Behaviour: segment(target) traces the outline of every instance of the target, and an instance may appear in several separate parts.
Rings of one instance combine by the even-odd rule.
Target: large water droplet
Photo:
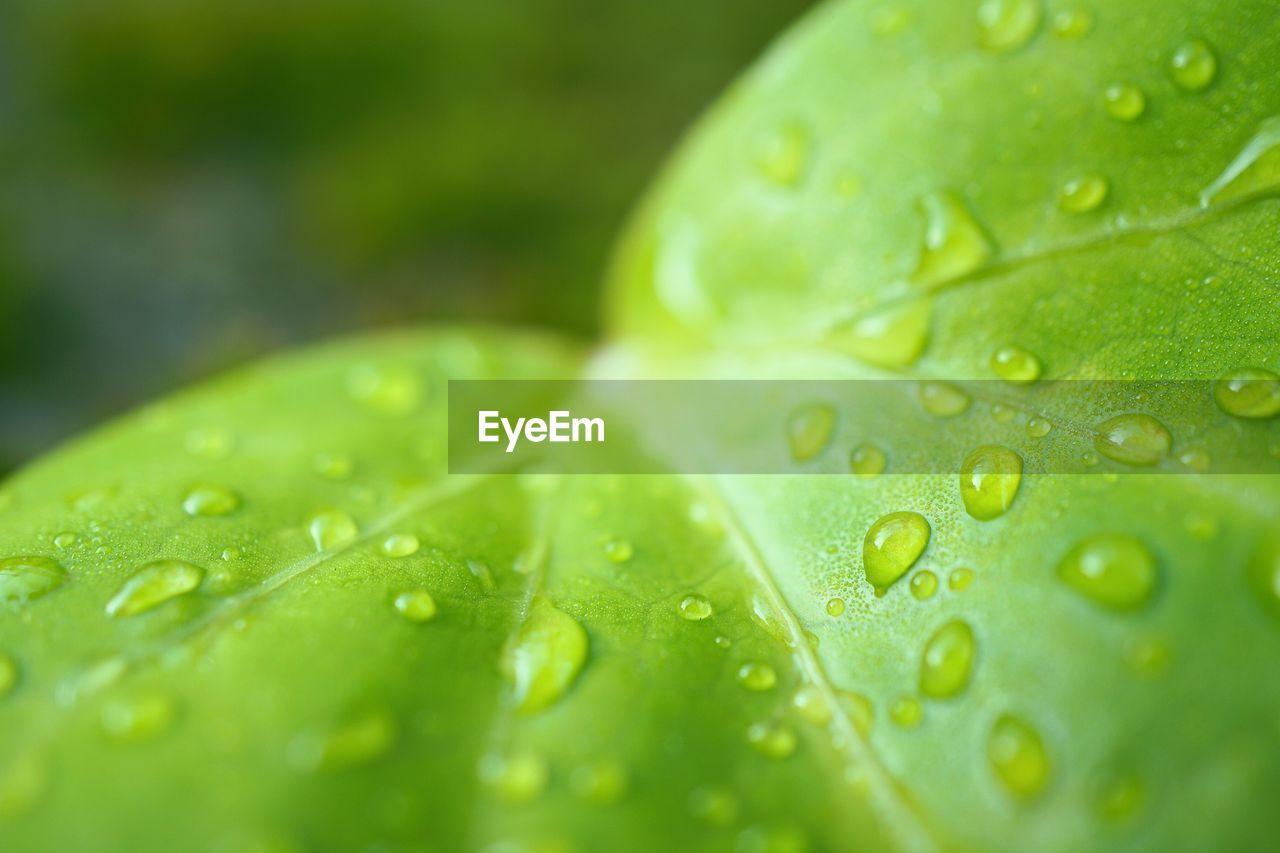
[[[148,611],[197,588],[203,579],[204,571],[199,567],[181,560],[159,560],[146,565],[131,577],[107,604],[104,611],[112,618],[125,618]]]
[[[775,759],[785,759],[794,753],[797,743],[796,733],[789,727],[783,724],[774,722],[759,722],[750,726],[747,731],[747,740],[750,745],[762,754]]]
[[[997,445],[985,445],[977,448],[968,454],[963,462],[960,477],[960,490],[965,509],[976,520],[987,521],[1001,516],[1012,504],[1020,487],[1022,467],[1022,460],[1013,450]]]
[[[325,551],[339,548],[355,540],[359,532],[356,524],[350,515],[340,511],[329,510],[317,513],[308,522],[308,531],[317,551]]]
[[[405,533],[389,534],[381,544],[381,550],[384,555],[394,558],[403,558],[414,554],[420,549],[420,542],[417,536]]]
[[[978,9],[979,44],[983,49],[997,53],[1013,51],[1027,44],[1037,32],[1041,18],[1040,0],[983,0]]]
[[[702,595],[691,594],[684,597],[679,604],[679,612],[682,618],[691,621],[702,621],[713,615],[713,607],[710,601]]]
[[[1099,453],[1121,463],[1137,466],[1151,466],[1157,464],[1167,456],[1172,446],[1172,436],[1158,420],[1146,414],[1125,414],[1110,419],[1098,426],[1094,444]]]
[[[162,694],[144,694],[126,699],[117,699],[106,703],[101,714],[101,724],[104,732],[111,737],[123,741],[140,741],[155,737],[169,730],[176,719],[177,709],[172,699]]]
[[[431,593],[423,588],[402,592],[395,597],[393,604],[398,613],[407,620],[414,622],[427,622],[434,618],[437,613],[437,605]]]
[[[914,512],[904,511],[889,514],[879,519],[869,529],[863,542],[863,563],[866,577],[879,595],[883,595],[886,590],[913,566],[927,546],[931,532],[928,522],[923,516]]]
[[[777,680],[776,672],[769,664],[756,661],[751,661],[743,664],[738,670],[737,677],[740,683],[749,690],[760,692],[770,690],[775,687]]]
[[[1074,547],[1059,564],[1057,574],[1061,580],[1094,602],[1107,607],[1120,610],[1131,610],[1143,606],[1152,595],[1157,579],[1157,568],[1154,558],[1142,542],[1131,536],[1120,534],[1103,534],[1086,539]]]
[[[787,437],[792,459],[797,462],[803,462],[814,458],[821,453],[830,441],[836,420],[835,412],[830,406],[818,404],[803,407],[792,414],[787,424]]]
[[[516,752],[508,755],[489,754],[484,757],[479,764],[478,774],[482,782],[492,790],[500,799],[512,804],[528,803],[538,798],[546,789],[549,777],[549,769],[545,760],[539,755],[529,752]]]
[[[1034,354],[1023,348],[1015,345],[998,348],[992,355],[991,366],[996,375],[1007,381],[1017,383],[1029,383],[1038,379],[1042,371],[1042,366],[1039,360]]]
[[[1021,798],[1031,798],[1041,792],[1048,781],[1050,773],[1050,762],[1041,737],[1033,728],[1019,718],[1006,713],[997,720],[990,734],[987,745],[987,754],[990,764],[998,779],[1009,792]]]
[[[225,516],[236,510],[240,504],[240,499],[233,491],[220,485],[204,484],[193,487],[188,491],[182,502],[183,509],[189,516]]]
[[[1114,84],[1106,88],[1103,96],[1105,108],[1108,115],[1117,120],[1128,122],[1133,121],[1140,117],[1145,110],[1146,99],[1141,89],[1131,84]]]
[[[1257,368],[1247,368],[1228,373],[1214,383],[1214,396],[1218,405],[1225,413],[1239,418],[1262,419],[1274,417],[1280,413],[1280,375],[1268,370]]]
[[[924,299],[916,299],[883,308],[834,327],[827,336],[827,345],[873,366],[888,368],[906,367],[914,363],[923,352],[928,338],[932,307],[931,301]]]
[[[535,596],[531,601],[525,618],[503,655],[503,670],[513,685],[513,698],[516,710],[523,714],[533,713],[552,705],[568,690],[584,664],[588,650],[588,637],[581,624],[572,617],[557,608],[544,596]]]
[[[0,602],[15,603],[23,603],[40,597],[62,586],[66,579],[66,572],[59,563],[49,558],[38,556],[21,556],[0,559]]]
[[[968,683],[975,658],[975,642],[971,627],[963,620],[954,620],[945,624],[935,632],[926,645],[921,661],[919,678],[920,690],[924,695],[934,698],[945,698],[954,696],[961,692]]]
[[[1263,121],[1257,132],[1213,183],[1202,192],[1200,202],[1204,205],[1238,199],[1275,191],[1280,185],[1280,116],[1273,116]]]
[[[1168,68],[1173,81],[1180,87],[1188,91],[1201,91],[1211,84],[1216,74],[1217,62],[1215,55],[1205,42],[1198,38],[1184,43],[1177,48],[1169,59]]]
[[[930,381],[922,383],[919,387],[919,397],[922,407],[930,415],[940,418],[956,417],[968,410],[972,402],[968,394],[956,386],[943,382]]]
[[[1084,175],[1071,178],[1064,182],[1059,192],[1059,206],[1063,211],[1074,214],[1083,214],[1097,209],[1108,196],[1109,186],[1107,179],[1098,175]]]
[[[771,183],[784,187],[793,187],[803,179],[807,170],[812,142],[810,134],[805,126],[793,120],[782,123],[757,139],[752,160],[762,176]]]
[[[934,288],[969,274],[984,265],[994,254],[994,247],[984,231],[962,200],[951,192],[940,192],[925,196],[920,203],[926,226],[922,251],[915,271],[912,276],[912,283],[923,288]]]
[[[385,711],[370,711],[325,733],[298,736],[289,744],[287,758],[295,769],[306,772],[338,770],[368,763],[386,754],[394,744],[397,737],[397,725],[393,717]]]

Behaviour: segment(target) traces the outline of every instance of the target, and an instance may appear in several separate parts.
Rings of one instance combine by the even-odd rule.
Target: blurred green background
[[[425,322],[479,320],[541,325],[588,337],[596,330],[599,280],[611,242],[629,208],[691,120],[808,2],[804,0],[347,0],[4,0],[0,24],[0,474],[79,430],[178,385],[274,350],[346,331]]]

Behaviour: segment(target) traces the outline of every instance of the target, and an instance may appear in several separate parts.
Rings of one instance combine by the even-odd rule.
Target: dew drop
[[[127,581],[105,607],[106,614],[113,618],[125,618],[146,612],[197,588],[203,579],[204,571],[199,567],[181,560],[160,560],[145,565]]]
[[[1042,438],[1048,435],[1052,430],[1052,423],[1046,419],[1037,416],[1033,416],[1028,420],[1026,430],[1029,437],[1034,438]]]
[[[240,500],[236,493],[220,485],[202,484],[194,487],[188,491],[182,502],[182,508],[189,516],[225,516],[235,511],[240,505]]]
[[[1108,87],[1104,92],[1103,100],[1107,114],[1118,121],[1130,122],[1135,120],[1141,116],[1145,110],[1146,99],[1141,89],[1131,84],[1115,84]]]
[[[0,652],[0,699],[2,699],[10,693],[16,685],[18,678],[18,669],[16,661],[10,656]]]
[[[381,550],[384,555],[394,558],[403,558],[417,553],[420,547],[420,542],[417,536],[405,533],[389,534],[381,544]]]
[[[938,587],[938,577],[932,572],[925,569],[913,575],[910,581],[910,591],[917,600],[926,601],[934,595]]]
[[[1169,59],[1168,68],[1170,76],[1177,85],[1185,90],[1195,92],[1205,89],[1212,83],[1217,71],[1217,61],[1213,52],[1204,41],[1196,39],[1184,43],[1177,48]]]
[[[1014,345],[998,348],[993,354],[991,360],[992,369],[1000,378],[1013,383],[1029,383],[1039,378],[1042,371],[1042,365],[1036,356],[1024,348]]]
[[[962,591],[968,588],[971,584],[973,580],[974,574],[972,570],[968,568],[960,568],[953,571],[950,575],[947,583],[952,591]]]
[[[407,620],[420,623],[432,620],[438,612],[437,604],[430,592],[424,589],[416,589],[399,593],[393,601],[393,605],[399,614]]]
[[[996,53],[1003,53],[1015,50],[1027,44],[1037,32],[1041,18],[1040,0],[983,0],[978,9],[979,45],[985,50]]]
[[[517,752],[509,755],[488,754],[481,760],[478,770],[479,778],[494,794],[507,803],[516,804],[530,803],[540,797],[547,787],[550,772],[546,762],[540,755],[529,752]]]
[[[106,703],[102,710],[100,720],[103,731],[112,738],[123,741],[139,741],[149,739],[164,733],[172,727],[177,715],[176,707],[172,699],[160,694],[147,694],[125,699],[118,699]]]
[[[588,650],[588,637],[580,622],[557,608],[545,596],[533,596],[524,620],[503,655],[503,670],[513,686],[513,698],[516,710],[522,714],[534,713],[555,703],[571,686],[585,662]]]
[[[960,491],[965,508],[969,515],[980,521],[992,520],[1004,514],[1012,504],[1020,487],[1023,460],[1013,450],[997,445],[985,445],[972,450],[963,462],[960,477]]]
[[[1048,781],[1050,772],[1050,762],[1041,737],[1033,728],[1017,717],[1006,714],[997,719],[988,739],[987,754],[991,766],[1001,784],[1011,793],[1020,798],[1031,798],[1041,792]]]
[[[682,618],[689,621],[701,621],[713,616],[713,607],[710,601],[702,595],[691,594],[684,597],[679,604],[679,613]]]
[[[1187,468],[1198,473],[1204,473],[1208,471],[1212,464],[1212,459],[1208,452],[1201,448],[1191,448],[1180,453],[1178,457],[1178,461]]]
[[[877,310],[853,320],[836,325],[827,335],[827,345],[870,365],[886,368],[899,368],[911,365],[921,356],[927,342],[933,306],[929,300],[916,299]]]
[[[776,686],[777,678],[775,670],[767,663],[752,661],[743,664],[739,669],[737,675],[738,681],[747,689],[758,692],[770,690]]]
[[[883,595],[892,584],[905,574],[918,559],[927,546],[931,532],[928,521],[918,513],[905,511],[892,513],[882,517],[869,528],[863,542],[863,563],[866,576],[878,595]]]
[[[718,635],[714,638],[714,642],[717,647],[723,649],[729,649],[732,645],[732,641],[729,637],[722,635]]]
[[[784,759],[792,755],[796,749],[797,739],[795,732],[789,727],[783,724],[771,722],[760,722],[751,725],[747,731],[747,740],[750,745],[763,755],[775,759]]]
[[[358,528],[351,516],[341,511],[328,510],[317,513],[308,522],[308,531],[317,551],[325,551],[339,548],[354,541],[358,534]]]
[[[613,563],[624,563],[630,560],[634,554],[634,549],[630,542],[624,539],[610,538],[604,542],[603,548],[606,558]]]
[[[792,697],[792,704],[798,714],[804,719],[817,726],[823,727],[829,724],[833,717],[833,713],[826,693],[815,684],[809,683],[801,686]]]
[[[701,787],[691,791],[688,802],[691,814],[697,819],[714,826],[727,826],[736,821],[740,808],[737,798],[728,790],[716,787]]]
[[[1274,417],[1280,413],[1280,375],[1268,370],[1257,368],[1246,368],[1228,373],[1214,383],[1214,396],[1218,406],[1224,412],[1235,417],[1249,419],[1262,419]]]
[[[950,418],[958,416],[968,410],[972,402],[971,398],[961,389],[948,383],[940,382],[924,382],[919,387],[919,397],[922,407],[930,415],[940,418]]]
[[[877,447],[869,443],[862,443],[853,449],[850,455],[850,468],[851,472],[863,478],[873,477],[884,472],[887,466],[887,459],[885,453]]]
[[[1057,568],[1058,578],[1095,603],[1117,610],[1131,610],[1141,607],[1149,600],[1154,590],[1157,578],[1157,566],[1150,552],[1142,542],[1131,536],[1120,534],[1102,534],[1084,540],[1067,553]]]
[[[830,441],[836,418],[834,410],[829,406],[818,404],[803,407],[792,414],[787,424],[787,437],[792,459],[797,462],[808,461],[818,456]]]
[[[985,264],[994,255],[994,247],[987,235],[963,201],[951,192],[939,192],[930,194],[921,199],[920,205],[925,221],[924,241],[919,261],[911,279],[913,284],[926,289],[932,289],[973,272]]]
[[[837,617],[844,613],[846,605],[842,598],[834,597],[827,601],[825,609],[829,616],[833,617]]]
[[[1098,452],[1115,461],[1134,466],[1152,466],[1163,460],[1168,454],[1172,445],[1172,436],[1158,420],[1146,414],[1125,414],[1110,419],[1098,426],[1094,444]]]
[[[753,154],[753,161],[760,174],[769,182],[781,187],[794,187],[803,179],[808,168],[812,141],[809,132],[805,126],[795,121],[785,121],[758,139]]]
[[[62,586],[66,580],[66,571],[59,563],[49,558],[38,556],[20,556],[0,559],[0,601],[8,603],[24,603],[38,598]]]
[[[602,761],[592,764],[580,765],[571,772],[568,782],[570,791],[578,798],[596,805],[607,805],[617,802],[625,795],[628,783],[625,769],[615,761]]]
[[[1084,175],[1068,179],[1059,190],[1059,207],[1067,213],[1081,214],[1093,211],[1101,205],[1108,195],[1109,187],[1107,179],[1098,175]]]
[[[1056,36],[1065,40],[1079,40],[1088,35],[1093,29],[1094,19],[1092,11],[1080,6],[1072,6],[1056,13],[1053,20],[1053,30]]]
[[[55,536],[53,542],[56,547],[61,550],[67,549],[75,545],[78,540],[76,534],[69,532],[64,532]]]
[[[1272,116],[1261,123],[1257,132],[1213,183],[1201,193],[1201,204],[1207,206],[1211,203],[1228,201],[1275,191],[1280,185],[1280,116]]]
[[[890,719],[897,725],[905,729],[916,728],[923,720],[923,708],[919,700],[911,696],[904,696],[895,701],[890,710]]]
[[[940,627],[927,642],[920,666],[919,682],[921,693],[932,698],[948,698],[958,694],[968,685],[975,657],[975,642],[971,627],[963,620],[953,620]]]

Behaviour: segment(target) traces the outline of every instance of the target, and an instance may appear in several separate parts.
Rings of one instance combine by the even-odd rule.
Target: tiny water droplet
[[[1217,61],[1212,49],[1202,40],[1194,39],[1180,45],[1169,58],[1168,69],[1171,77],[1178,86],[1185,90],[1195,92],[1200,91],[1208,87],[1216,77]]]
[[[405,533],[389,534],[381,544],[381,550],[384,555],[394,558],[400,558],[410,556],[416,553],[420,547],[420,541],[416,535]]]
[[[911,729],[917,727],[923,720],[923,708],[919,700],[911,696],[905,696],[896,700],[890,709],[890,719],[897,725],[905,729]]]
[[[978,9],[979,45],[985,50],[996,53],[1010,52],[1027,44],[1035,34],[1040,25],[1041,9],[1039,0],[983,0]]]
[[[836,325],[827,335],[827,346],[874,366],[888,368],[906,367],[914,363],[924,351],[927,342],[932,311],[932,302],[923,298],[901,302]]]
[[[396,610],[407,620],[414,622],[427,622],[434,618],[437,613],[437,605],[431,593],[424,589],[416,589],[399,593],[394,599],[393,604]]]
[[[968,394],[956,386],[947,383],[930,381],[922,383],[919,387],[919,397],[922,407],[930,415],[940,418],[950,418],[958,416],[968,410],[972,402]]]
[[[759,172],[767,181],[781,187],[793,187],[800,183],[807,172],[812,144],[811,135],[805,126],[795,121],[785,121],[757,139],[752,159]]]
[[[980,521],[992,520],[1004,514],[1012,504],[1020,487],[1022,468],[1022,460],[1013,450],[997,445],[985,445],[972,450],[963,462],[960,477],[960,491],[965,508],[969,515]]]
[[[100,719],[103,731],[112,738],[123,741],[140,741],[155,737],[169,730],[176,719],[177,711],[173,700],[161,694],[144,694],[126,699],[119,699],[108,702],[103,707]]]
[[[922,197],[919,206],[925,220],[925,232],[920,258],[911,279],[913,284],[926,289],[932,289],[971,273],[985,264],[994,255],[994,246],[984,230],[962,200],[952,192],[936,192]]]
[[[602,761],[592,764],[580,765],[571,772],[568,780],[570,791],[578,798],[596,805],[608,805],[618,801],[625,795],[627,787],[627,775],[625,769],[615,761]]]
[[[66,571],[59,563],[49,558],[38,556],[20,556],[0,559],[0,602],[13,603],[24,603],[38,598],[62,586],[66,580]]]
[[[1028,420],[1026,430],[1029,437],[1034,438],[1041,438],[1047,436],[1052,430],[1052,423],[1046,419],[1037,416],[1033,416]]]
[[[792,459],[797,462],[809,461],[819,455],[829,442],[834,428],[836,417],[834,410],[828,405],[816,404],[803,407],[792,414],[787,425],[787,438]]]
[[[948,584],[951,590],[956,591],[962,591],[970,586],[973,580],[974,574],[972,570],[968,568],[960,568],[955,570],[949,575]]]
[[[204,569],[184,561],[171,559],[155,561],[142,567],[127,581],[105,607],[106,614],[113,618],[126,618],[149,611],[175,598],[190,592],[199,586],[204,576]]]
[[[852,450],[850,456],[850,468],[851,472],[863,478],[873,477],[884,472],[887,465],[887,459],[885,453],[877,447],[869,443],[862,443]]]
[[[634,553],[633,547],[629,541],[615,538],[609,538],[604,543],[603,548],[605,555],[611,562],[618,563],[624,563],[630,560]]]
[[[549,777],[549,769],[545,760],[539,755],[529,752],[516,752],[509,755],[490,754],[481,759],[478,770],[479,779],[506,803],[519,804],[535,801],[545,791]]]
[[[892,584],[905,574],[918,559],[928,544],[931,532],[928,521],[921,515],[914,512],[905,511],[887,514],[871,525],[864,539],[863,548],[863,564],[866,577],[879,595],[883,595]]]
[[[792,697],[792,705],[800,716],[816,726],[824,727],[829,724],[833,717],[833,713],[826,693],[815,684],[809,683],[801,686]]]
[[[1023,348],[1015,345],[1009,345],[997,349],[993,354],[991,360],[992,369],[1000,378],[1013,383],[1028,383],[1040,378],[1042,366],[1039,360],[1034,354]]]
[[[785,759],[794,753],[797,743],[796,733],[789,727],[781,723],[769,722],[758,722],[750,726],[747,731],[747,740],[750,745],[762,754],[774,759]]]
[[[1094,22],[1094,15],[1089,9],[1079,6],[1072,6],[1058,12],[1053,18],[1053,30],[1056,36],[1065,40],[1079,40],[1088,35],[1092,30]]]
[[[354,468],[354,461],[348,454],[336,452],[320,452],[312,459],[313,470],[321,477],[332,480],[343,480],[350,476]]]
[[[832,617],[837,617],[844,613],[845,609],[845,602],[840,598],[836,597],[828,600],[826,604],[826,612]]]
[[[934,595],[938,587],[938,577],[932,572],[925,569],[913,575],[910,581],[910,591],[917,600],[926,601]]]
[[[1081,214],[1096,210],[1108,196],[1109,186],[1107,179],[1098,175],[1084,175],[1068,179],[1061,187],[1059,193],[1059,207],[1067,213]]]
[[[201,516],[215,517],[228,515],[236,510],[240,504],[240,499],[234,492],[220,485],[204,484],[195,486],[188,491],[182,502],[182,508],[189,515],[194,517]]]
[[[919,682],[921,693],[932,698],[947,698],[959,694],[968,684],[975,658],[975,642],[971,627],[963,620],[954,620],[945,624],[934,633],[927,643],[921,660]]]
[[[684,597],[679,604],[679,612],[682,618],[689,621],[701,621],[713,616],[713,607],[710,601],[702,595],[691,594]]]
[[[1220,410],[1235,417],[1249,419],[1265,419],[1280,415],[1280,375],[1268,370],[1257,368],[1247,368],[1229,372],[1214,383],[1214,396]]]
[[[732,641],[728,636],[718,635],[714,638],[714,642],[717,647],[723,649],[729,649],[732,645]]]
[[[1198,473],[1204,473],[1208,471],[1212,464],[1212,459],[1209,453],[1205,450],[1201,448],[1192,448],[1186,450],[1179,454],[1178,461],[1186,467]]]
[[[1144,544],[1134,537],[1122,534],[1101,534],[1089,538],[1076,545],[1061,561],[1057,570],[1058,578],[1089,599],[1101,605],[1118,610],[1131,610],[1141,607],[1149,600],[1154,590],[1157,578],[1157,568],[1154,558]]]
[[[1141,116],[1145,109],[1146,99],[1142,90],[1131,84],[1114,84],[1106,88],[1103,96],[1105,108],[1109,116],[1119,121],[1132,122]]]
[[[513,699],[518,713],[530,714],[551,706],[569,689],[586,661],[589,638],[580,623],[571,616],[557,608],[545,597],[538,595],[531,600],[524,621],[503,654],[503,670],[513,686]]]
[[[991,766],[1001,784],[1011,793],[1020,798],[1031,798],[1040,793],[1048,781],[1050,773],[1050,762],[1041,737],[1031,726],[1016,716],[1005,714],[998,718],[988,738],[987,755]]]
[[[1158,420],[1146,414],[1125,414],[1110,419],[1098,426],[1094,446],[1099,453],[1115,461],[1134,466],[1150,466],[1158,464],[1168,455],[1172,445],[1172,436]]]
[[[308,531],[317,551],[325,551],[339,548],[354,541],[358,534],[358,527],[350,515],[336,510],[327,510],[315,514],[308,522]]]
[[[737,675],[738,681],[747,689],[758,692],[770,690],[776,686],[777,678],[775,670],[767,663],[752,661],[743,664],[739,669]]]

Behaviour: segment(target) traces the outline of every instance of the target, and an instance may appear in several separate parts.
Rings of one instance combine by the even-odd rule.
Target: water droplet
[[[240,504],[240,499],[234,492],[222,486],[209,484],[204,484],[193,487],[182,500],[182,508],[189,516],[225,516],[236,510]]]
[[[988,51],[998,53],[1013,51],[1027,44],[1035,34],[1040,24],[1041,12],[1039,0],[984,0],[978,8],[979,46]]]
[[[1006,423],[1012,420],[1016,415],[1016,410],[1011,407],[1000,403],[996,403],[991,406],[990,414],[993,420],[999,423]]]
[[[146,694],[126,699],[118,699],[106,703],[101,712],[101,724],[104,732],[111,737],[123,741],[142,741],[159,735],[169,730],[176,719],[177,711],[173,700],[166,696],[158,694]]]
[[[0,699],[2,699],[11,692],[18,680],[18,669],[16,661],[10,656],[0,652]]]
[[[905,511],[888,514],[879,519],[869,529],[863,542],[863,562],[866,578],[876,590],[877,595],[883,595],[889,587],[911,568],[926,548],[931,534],[931,529],[926,519],[918,513]]]
[[[615,761],[602,761],[593,764],[583,765],[574,768],[569,777],[569,789],[576,797],[596,805],[608,805],[618,801],[625,795],[627,787],[627,775],[625,769]]]
[[[385,711],[370,711],[325,733],[300,735],[289,743],[287,754],[288,761],[295,769],[303,772],[332,771],[369,763],[389,752],[397,737],[397,725],[393,717]]]
[[[809,461],[819,455],[829,442],[834,428],[836,416],[832,407],[818,404],[804,407],[792,414],[787,425],[787,437],[792,459],[797,462]]]
[[[1053,28],[1055,35],[1064,40],[1079,40],[1088,35],[1092,30],[1094,22],[1094,17],[1091,11],[1083,7],[1073,6],[1058,12],[1053,18]]]
[[[612,562],[617,563],[624,563],[630,560],[634,553],[633,547],[629,541],[615,538],[609,538],[604,543],[603,548],[606,558]]]
[[[1022,468],[1022,460],[1013,450],[997,445],[985,445],[977,448],[968,454],[963,463],[960,478],[960,491],[965,508],[969,515],[980,521],[988,521],[997,518],[1005,513],[1014,501],[1020,487]]]
[[[938,587],[938,577],[932,572],[925,569],[913,575],[910,581],[910,591],[917,600],[924,601],[930,599],[935,593]]]
[[[1186,450],[1179,454],[1178,460],[1181,464],[1198,473],[1205,473],[1211,468],[1212,460],[1208,452],[1201,448],[1192,448]]]
[[[1256,368],[1246,368],[1228,373],[1214,383],[1214,397],[1222,411],[1235,417],[1251,419],[1261,419],[1274,417],[1280,413],[1280,375],[1268,370]]]
[[[358,534],[358,528],[351,516],[341,511],[327,510],[316,514],[308,521],[308,532],[318,552],[336,549],[348,544],[355,540]]]
[[[1125,414],[1110,419],[1098,426],[1094,444],[1098,452],[1111,459],[1125,464],[1137,466],[1149,466],[1157,464],[1167,456],[1172,446],[1172,436],[1158,420],[1146,414]]]
[[[985,264],[994,255],[994,246],[963,201],[953,193],[941,192],[927,195],[919,202],[926,224],[921,256],[911,280],[916,286],[932,289],[971,273]]]
[[[702,595],[691,594],[684,597],[679,604],[679,612],[681,617],[689,621],[701,621],[713,616],[713,607],[710,601]]]
[[[747,731],[747,740],[750,745],[762,754],[775,759],[785,759],[794,753],[797,743],[797,739],[794,730],[784,724],[772,722],[758,722],[750,726]]]
[[[233,562],[239,560],[242,555],[242,550],[236,546],[229,546],[222,551],[220,556],[223,561],[228,562]]]
[[[751,601],[751,614],[754,620],[768,635],[781,644],[789,648],[793,648],[793,639],[787,626],[775,607],[764,597],[758,594],[753,594]]]
[[[729,790],[713,787],[703,787],[692,790],[689,797],[689,808],[692,815],[696,818],[714,826],[727,826],[736,821],[740,808],[737,798]]]
[[[923,720],[923,708],[919,700],[911,696],[904,696],[895,701],[890,710],[890,719],[897,725],[906,729],[916,728]]]
[[[1145,787],[1140,777],[1130,773],[1120,773],[1109,776],[1100,786],[1096,803],[1096,809],[1100,818],[1111,823],[1120,823],[1129,820],[1142,809],[1145,799]]]
[[[1093,211],[1101,205],[1108,195],[1109,185],[1106,178],[1096,175],[1084,175],[1068,179],[1062,186],[1059,193],[1059,207],[1067,213],[1081,214]]]
[[[870,733],[874,723],[874,707],[869,699],[862,694],[850,691],[837,691],[840,701],[855,729],[865,737]]]
[[[783,187],[793,187],[800,183],[807,171],[812,143],[809,130],[797,121],[787,121],[780,124],[767,133],[758,138],[753,155],[753,161],[760,174],[771,183]]]
[[[777,682],[776,672],[768,663],[752,661],[743,664],[738,670],[737,677],[740,683],[749,690],[760,692],[773,689]]]
[[[549,769],[546,762],[541,756],[528,752],[518,752],[508,755],[489,754],[485,756],[479,764],[478,773],[480,780],[505,802],[513,804],[529,803],[537,799],[546,789],[549,777]]]
[[[53,544],[62,551],[71,547],[79,540],[75,533],[68,532],[63,532],[54,537]]]
[[[998,779],[1009,792],[1019,797],[1026,798],[1034,797],[1046,786],[1050,772],[1049,759],[1042,740],[1037,732],[1021,719],[1008,713],[998,718],[990,734],[987,745],[987,754],[990,764]]]
[[[863,478],[873,477],[884,472],[887,465],[887,458],[883,451],[870,443],[862,443],[853,449],[850,455],[850,468],[851,472]]]
[[[320,452],[313,459],[313,470],[323,478],[333,480],[343,480],[350,476],[354,468],[354,461],[350,456],[344,453],[332,452]]]
[[[1185,90],[1194,92],[1203,90],[1211,84],[1216,74],[1217,60],[1210,47],[1202,40],[1196,39],[1184,43],[1177,48],[1170,58],[1168,65],[1170,76],[1177,85]]]
[[[430,592],[424,589],[416,589],[399,593],[395,598],[393,603],[395,608],[405,619],[415,622],[427,622],[434,618],[438,611],[436,602]]]
[[[1052,423],[1046,419],[1037,416],[1033,416],[1028,420],[1026,430],[1029,437],[1034,438],[1041,438],[1047,436],[1052,430]]]
[[[949,587],[954,591],[962,591],[970,586],[973,580],[974,574],[972,570],[968,568],[960,568],[953,571],[950,575],[948,581]]]
[[[963,620],[953,620],[940,627],[927,642],[921,661],[919,679],[920,689],[923,694],[932,698],[947,698],[959,694],[969,682],[975,655],[975,642],[971,627]]]
[[[199,567],[181,560],[160,560],[145,565],[127,581],[105,607],[106,614],[113,618],[126,618],[151,610],[198,587],[204,576],[204,571]]]
[[[1106,111],[1111,117],[1120,121],[1131,122],[1141,116],[1145,109],[1146,99],[1140,88],[1130,84],[1116,84],[1108,86],[1104,93],[1104,102]]]
[[[801,686],[792,697],[792,705],[800,716],[815,725],[822,727],[828,725],[834,715],[828,700],[827,694],[815,684],[809,683]]]
[[[371,410],[384,415],[397,416],[406,415],[418,407],[422,392],[421,386],[415,374],[407,368],[362,364],[349,371],[347,377],[347,389],[352,398]]]
[[[718,635],[714,638],[714,642],[717,647],[723,649],[729,649],[732,645],[732,641],[728,636]]]
[[[827,601],[826,606],[826,612],[832,617],[837,617],[844,613],[845,609],[845,603],[841,598],[835,597]]]
[[[503,670],[513,685],[513,699],[517,712],[524,714],[533,713],[552,705],[569,689],[587,659],[588,635],[579,622],[553,605],[548,599],[539,595],[532,598],[524,620],[503,655]]]
[[[937,418],[949,418],[959,416],[969,409],[972,400],[962,389],[948,383],[940,382],[924,382],[919,387],[919,397],[922,406],[927,413]]]
[[[414,554],[420,549],[420,541],[416,535],[404,533],[398,533],[387,536],[381,544],[381,550],[384,555],[394,558],[403,558]]]
[[[38,598],[62,586],[66,579],[66,572],[60,564],[49,558],[38,556],[21,556],[0,559],[0,602],[13,603],[24,603]]]
[[[1270,617],[1280,623],[1280,540],[1265,543],[1255,553],[1247,565],[1246,576],[1246,583],[1256,600]]]
[[[996,375],[1007,381],[1017,383],[1029,383],[1039,378],[1042,371],[1042,365],[1036,356],[1024,348],[1014,345],[997,348],[991,359],[991,366]]]
[[[219,426],[206,426],[192,429],[185,435],[184,446],[188,453],[199,458],[212,461],[223,459],[230,455],[234,442],[234,438],[230,430]]]
[[[1120,534],[1103,534],[1086,539],[1073,548],[1064,558],[1057,568],[1058,578],[1094,602],[1107,607],[1120,610],[1136,609],[1147,602],[1153,593],[1157,578],[1156,563],[1150,552],[1142,542],[1131,536]]]
[[[897,303],[835,326],[828,334],[827,345],[870,365],[886,368],[900,368],[913,364],[923,352],[927,342],[933,306],[929,300],[917,299],[901,303]]]
[[[1275,191],[1280,185],[1280,116],[1272,116],[1261,122],[1258,131],[1220,175],[1201,193],[1201,204],[1206,206],[1214,202],[1223,202]]]

